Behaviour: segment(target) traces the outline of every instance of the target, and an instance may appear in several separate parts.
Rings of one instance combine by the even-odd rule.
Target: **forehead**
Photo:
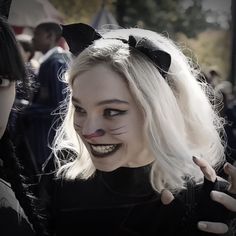
[[[121,98],[129,100],[131,99],[131,95],[126,82],[122,76],[115,72],[109,67],[105,65],[101,64],[93,67],[88,71],[84,72],[76,77],[75,78],[72,84],[72,92],[73,96],[75,96],[79,98],[83,98],[84,100],[91,99],[99,99],[112,98],[110,97],[117,98]]]

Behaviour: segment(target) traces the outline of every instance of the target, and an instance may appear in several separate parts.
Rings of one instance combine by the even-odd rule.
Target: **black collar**
[[[132,168],[128,167],[121,167],[115,170],[110,172],[106,172],[97,170],[96,172],[97,174],[101,179],[101,180],[108,189],[114,193],[117,194],[135,197],[142,197],[153,193],[154,191],[151,185],[150,180],[150,173],[152,164],[149,164],[145,166]]]

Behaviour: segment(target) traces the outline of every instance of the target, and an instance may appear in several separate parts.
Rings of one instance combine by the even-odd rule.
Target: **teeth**
[[[117,145],[102,145],[98,146],[100,145],[93,146],[95,145],[91,145],[92,150],[98,153],[108,153],[112,151],[116,148]]]

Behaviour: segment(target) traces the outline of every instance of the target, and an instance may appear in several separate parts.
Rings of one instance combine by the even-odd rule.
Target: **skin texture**
[[[74,117],[74,126],[76,131],[84,142],[91,155],[91,158],[96,168],[105,171],[111,171],[123,166],[132,167],[142,166],[152,162],[154,159],[149,151],[146,139],[143,130],[143,117],[129,91],[121,76],[116,73],[106,66],[101,64],[94,67],[90,70],[81,74],[74,79],[72,86],[72,101],[75,108]],[[114,152],[106,156],[97,155],[92,150],[90,144],[101,145],[119,145],[118,149]]]
[[[0,79],[0,105],[1,109],[0,116],[0,138],[1,138],[6,128],[10,112],[14,101],[15,95],[15,83],[10,81],[6,79]]]

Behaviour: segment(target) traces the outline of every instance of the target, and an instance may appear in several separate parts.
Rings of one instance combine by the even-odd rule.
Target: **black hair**
[[[36,30],[42,30],[48,33],[53,33],[56,37],[56,41],[59,41],[60,37],[61,39],[62,33],[62,26],[61,28],[60,24],[53,22],[45,22],[40,24],[36,27],[35,31]]]
[[[30,194],[30,190],[26,186],[30,186],[26,179],[21,175],[22,171],[21,165],[18,159],[15,154],[14,146],[10,138],[9,132],[6,130],[3,136],[0,141],[0,155],[3,162],[4,168],[3,176],[11,185],[11,187],[14,192],[16,197],[33,227],[38,236],[42,233],[42,226],[36,208],[36,203],[37,199]]]
[[[18,44],[13,31],[9,24],[7,22],[6,18],[0,16],[0,79],[3,78],[9,79],[11,81],[15,81],[19,80],[24,81],[26,76],[26,73],[22,56],[21,55]]]
[[[22,174],[21,176],[22,171],[20,163],[16,156],[14,146],[10,138],[8,131],[5,131],[4,135],[0,140],[0,156],[3,162],[3,170],[2,177],[8,181],[11,185],[11,187],[14,192],[16,197],[29,220],[36,232],[41,232],[40,222],[37,214],[33,206],[34,198],[29,194],[29,190],[26,186]],[[9,25],[6,18],[0,16],[0,79],[8,79],[11,81],[23,81],[23,85],[26,80],[26,73],[24,63],[20,53],[19,46],[16,39],[13,31]]]

